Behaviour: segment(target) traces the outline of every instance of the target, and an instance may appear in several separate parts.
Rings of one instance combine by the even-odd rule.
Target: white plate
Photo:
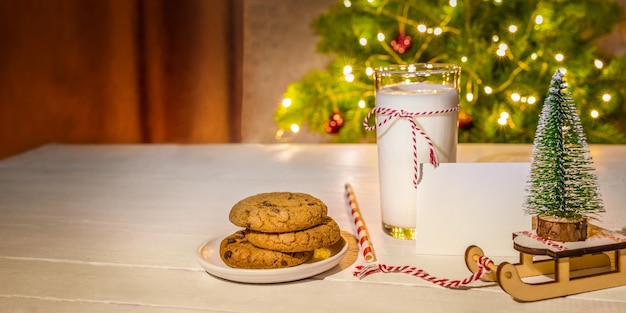
[[[329,257],[324,259],[314,258],[303,264],[287,268],[271,269],[244,269],[232,268],[228,266],[221,260],[219,252],[221,240],[230,234],[225,235],[212,238],[202,243],[197,250],[199,263],[209,274],[225,279],[238,282],[249,283],[275,283],[292,281],[307,278],[321,273],[328,270],[337,265],[348,250],[348,245],[346,241],[343,237],[335,244],[326,248],[330,253]]]

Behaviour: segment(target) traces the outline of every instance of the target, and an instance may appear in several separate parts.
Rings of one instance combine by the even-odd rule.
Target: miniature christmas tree
[[[552,78],[539,120],[534,141],[526,208],[527,213],[539,215],[537,230],[539,236],[550,239],[555,239],[561,241],[576,241],[586,238],[586,219],[595,218],[598,213],[604,212],[596,176],[593,171],[591,158],[572,94],[565,90],[567,86],[561,71],[556,71]],[[574,235],[557,235],[558,227],[574,227],[564,231]],[[558,220],[560,222],[569,222],[569,226],[557,226],[553,223]],[[545,224],[547,218],[549,223]]]
[[[362,126],[363,119],[375,104],[373,70],[385,65],[434,62],[456,64],[462,66],[459,121],[459,142],[532,143],[541,106],[545,83],[553,73],[550,69],[567,68],[569,84],[576,87],[572,95],[579,100],[580,117],[590,143],[626,143],[624,120],[626,96],[625,80],[626,74],[626,55],[611,55],[597,48],[596,42],[614,29],[618,22],[624,20],[624,10],[613,0],[578,0],[562,1],[540,0],[525,1],[511,0],[338,0],[336,4],[314,21],[313,28],[319,37],[318,52],[333,57],[327,68],[309,72],[299,81],[288,86],[274,116],[280,133],[289,134],[291,129],[305,129],[323,134],[330,142],[372,142],[376,140],[374,132],[368,132]],[[332,126],[337,118],[341,118],[341,125]]]

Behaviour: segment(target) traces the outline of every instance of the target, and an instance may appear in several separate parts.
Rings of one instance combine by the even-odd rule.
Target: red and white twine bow
[[[356,266],[356,271],[352,274],[356,277],[360,279],[371,274],[378,273],[404,273],[430,282],[437,285],[448,288],[455,288],[479,280],[482,276],[492,271],[489,265],[495,263],[487,257],[481,256],[477,259],[478,269],[476,272],[462,280],[452,280],[444,278],[439,278],[432,276],[423,270],[410,266],[389,266],[382,264],[371,264],[363,266]]]
[[[403,118],[408,120],[411,125],[413,148],[414,173],[413,184],[416,189],[420,178],[417,148],[417,135],[420,134],[426,141],[429,147],[429,161],[434,167],[438,166],[438,162],[433,144],[431,138],[416,124],[414,117],[418,116],[443,114],[457,111],[461,108],[458,106],[456,107],[442,110],[438,110],[418,112],[410,112],[403,110],[399,110],[383,107],[376,107],[369,112],[365,118],[363,124],[364,128],[368,131],[372,131],[382,126],[391,120],[397,118]],[[385,116],[383,119],[379,119],[375,125],[370,126],[368,122],[373,114]]]

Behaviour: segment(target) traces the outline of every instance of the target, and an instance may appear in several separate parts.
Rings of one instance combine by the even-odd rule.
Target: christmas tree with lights
[[[543,95],[541,91],[556,69],[567,71],[568,81],[578,102],[581,122],[590,143],[626,143],[625,127],[619,123],[625,119],[626,85],[626,56],[603,55],[596,45],[597,39],[611,32],[616,24],[624,18],[624,11],[616,2],[607,0],[573,0],[569,1],[531,0],[525,1],[503,0],[342,0],[316,19],[312,25],[320,39],[317,51],[334,57],[326,69],[309,72],[299,81],[289,85],[275,113],[275,119],[281,133],[306,127],[311,131],[329,135],[332,142],[374,142],[376,135],[363,129],[363,119],[375,104],[373,73],[376,68],[391,64],[428,63],[454,63],[462,67],[459,125],[459,142],[529,143],[533,141]]]
[[[525,205],[527,213],[539,216],[538,225],[538,232],[541,237],[550,236],[555,229],[553,225],[543,227],[546,218],[555,219],[578,223],[585,227],[576,227],[579,231],[578,239],[572,240],[562,240],[567,238],[547,238],[568,241],[575,241],[586,236],[586,220],[604,211],[599,191],[598,180],[593,170],[585,135],[583,131],[572,94],[565,90],[567,85],[560,71],[556,71],[552,78],[539,120],[534,141],[527,200]]]

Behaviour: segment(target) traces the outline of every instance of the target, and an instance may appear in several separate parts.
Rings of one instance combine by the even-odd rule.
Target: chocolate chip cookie
[[[230,221],[235,225],[255,231],[277,233],[297,231],[313,227],[322,223],[327,215],[327,206],[319,199],[305,193],[285,192],[272,192],[268,193],[262,193],[245,198],[235,204],[231,210],[229,216]]]
[[[220,245],[220,256],[226,265],[234,268],[257,269],[270,269],[290,267],[304,263],[313,257],[313,251],[291,253],[287,253],[259,248],[253,245],[245,238],[244,231],[240,230],[223,239]]]
[[[260,248],[284,252],[297,252],[310,251],[329,246],[337,242],[341,236],[341,232],[337,223],[330,217],[326,217],[322,224],[303,230],[294,232],[278,233],[267,233],[250,230],[245,230],[245,236],[248,241],[254,245]]]

